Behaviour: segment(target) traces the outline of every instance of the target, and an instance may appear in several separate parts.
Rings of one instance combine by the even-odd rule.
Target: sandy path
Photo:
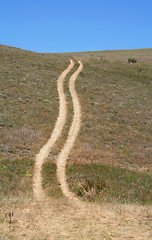
[[[74,113],[72,124],[69,131],[68,136],[68,137],[63,148],[57,157],[57,177],[60,184],[61,189],[63,194],[70,200],[74,201],[79,202],[79,201],[71,191],[70,193],[66,179],[65,169],[66,165],[66,162],[72,147],[73,147],[74,143],[79,131],[81,123],[81,110],[79,100],[77,94],[75,90],[75,81],[78,75],[82,70],[83,66],[80,60],[79,62],[79,66],[77,70],[70,78],[69,83],[69,87],[72,98],[73,103]]]
[[[66,101],[64,92],[63,87],[63,83],[66,76],[74,66],[74,62],[71,60],[70,59],[70,63],[66,70],[63,71],[59,77],[57,83],[58,92],[59,96],[59,104],[60,102],[59,110],[59,114],[56,122],[55,127],[52,133],[50,138],[40,151],[36,156],[35,164],[34,168],[33,185],[33,190],[34,196],[36,200],[43,200],[44,196],[45,198],[44,192],[42,186],[42,176],[41,172],[42,170],[42,166],[45,160],[48,156],[50,152],[52,147],[55,143],[59,137],[65,124],[67,112]]]

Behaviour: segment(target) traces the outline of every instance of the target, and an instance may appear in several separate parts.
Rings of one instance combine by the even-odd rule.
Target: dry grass
[[[126,61],[130,58],[134,58],[138,60],[136,61],[143,62],[152,62],[152,49],[139,49],[135,50],[116,50],[98,51],[83,52],[75,53],[70,53],[62,54],[68,56],[73,56],[77,58],[89,59],[93,58],[94,59],[101,60],[106,59],[104,60],[115,61],[119,61],[128,62]]]
[[[89,239],[98,240],[98,239],[105,240],[132,239],[141,240],[139,239],[147,240],[151,239],[151,220],[152,215],[150,208],[125,205],[111,205],[107,204],[97,205],[92,204],[80,209],[78,209],[70,205],[64,200],[60,200],[50,199],[49,203],[43,203],[42,206],[36,203],[32,203],[30,199],[20,203],[16,200],[10,199],[6,201],[1,206],[2,211],[0,213],[0,233],[1,239],[10,239],[21,240],[25,239],[34,240],[43,239],[66,240],[68,239],[73,240],[85,240]],[[10,224],[8,219],[4,217],[6,212],[14,210],[14,216],[12,220],[12,224]]]
[[[145,63],[130,64],[127,62],[111,62],[103,60],[89,59],[84,64],[84,69],[79,78],[77,84],[77,90],[80,96],[83,115],[82,113],[83,120],[80,135],[74,150],[71,152],[71,156],[70,158],[72,162],[91,162],[112,164],[136,170],[137,171],[151,171],[152,167],[152,163],[151,158],[152,154],[152,140],[151,136],[152,122],[152,113],[151,109],[152,101],[151,97],[152,87],[152,80],[151,76],[152,68],[151,64]],[[139,72],[140,68],[144,69],[140,72]]]
[[[5,158],[9,156],[10,158],[19,156],[19,151],[12,153],[12,148],[17,147],[19,148],[24,145],[26,149],[30,149],[28,157],[24,154],[21,156],[25,158],[33,157],[49,136],[56,120],[58,112],[58,96],[56,86],[56,80],[60,74],[68,64],[68,59],[64,57],[59,58],[54,54],[51,55],[39,54],[12,48],[0,46],[0,71],[1,88],[0,92],[1,102],[1,109],[2,109],[0,118],[1,136],[1,149],[2,147],[1,157]],[[7,149],[11,150],[7,151]]]

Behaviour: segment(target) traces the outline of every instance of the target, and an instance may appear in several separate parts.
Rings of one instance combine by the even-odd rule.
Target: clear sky
[[[7,45],[38,52],[66,52],[89,51],[120,49],[152,48],[152,0],[74,0],[76,1],[68,0],[0,0],[0,44]]]

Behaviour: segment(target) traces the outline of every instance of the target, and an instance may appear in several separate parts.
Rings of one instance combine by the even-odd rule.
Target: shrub
[[[86,180],[84,181],[83,181],[78,184],[77,195],[85,198],[91,201],[92,199],[93,201],[95,197],[99,195],[102,190],[106,187],[106,183],[104,181],[98,180]]]
[[[132,63],[136,63],[138,61],[134,58],[130,58],[129,57],[128,62]]]

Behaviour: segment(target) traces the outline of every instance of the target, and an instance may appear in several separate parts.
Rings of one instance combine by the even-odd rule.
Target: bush
[[[136,63],[138,61],[134,58],[130,58],[129,57],[128,62],[132,63]]]

